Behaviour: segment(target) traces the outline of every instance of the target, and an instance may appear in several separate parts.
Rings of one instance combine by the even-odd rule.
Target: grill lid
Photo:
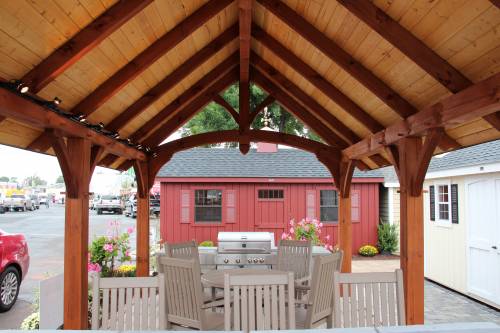
[[[274,234],[267,232],[219,232],[217,237],[218,242],[272,242],[274,238]]]

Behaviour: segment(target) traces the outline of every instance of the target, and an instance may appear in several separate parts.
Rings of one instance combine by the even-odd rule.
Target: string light
[[[59,105],[63,102],[62,101],[60,98],[56,97],[54,97],[53,102],[54,104],[58,106]]]

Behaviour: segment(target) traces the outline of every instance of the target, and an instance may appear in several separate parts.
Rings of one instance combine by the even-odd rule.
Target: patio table
[[[265,271],[265,274],[282,274],[287,272],[275,270],[269,270],[246,268],[242,268],[238,269],[214,270],[206,273],[202,275],[201,280],[202,284],[207,287],[217,288],[222,289],[224,288],[224,279],[225,273],[233,274],[256,275],[261,274]]]

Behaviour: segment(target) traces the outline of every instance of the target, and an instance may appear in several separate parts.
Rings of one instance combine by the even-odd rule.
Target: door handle
[[[491,246],[493,247],[491,248],[496,250],[497,248],[497,246]]]

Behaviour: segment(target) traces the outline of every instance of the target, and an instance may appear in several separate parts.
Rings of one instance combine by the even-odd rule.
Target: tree
[[[39,177],[39,176],[35,174],[24,179],[23,184],[25,186],[29,186],[33,187],[47,184],[47,182]]]
[[[59,175],[56,179],[55,183],[58,184],[62,184],[64,183],[64,179],[62,175]]]
[[[212,102],[196,115],[182,128],[181,133],[182,137],[203,133],[221,130],[231,130],[239,128],[237,124],[229,113],[222,107],[216,103]],[[267,109],[271,124],[269,126],[276,129],[280,132],[306,137],[317,141],[321,141],[317,135],[306,127],[303,123],[288,112],[277,103],[272,103]],[[233,84],[221,96],[238,112],[239,110],[239,88],[238,84]],[[251,92],[250,97],[250,110],[254,110],[267,96],[265,92],[257,86],[252,84],[250,87]],[[252,123],[251,127],[255,129],[260,129],[264,126],[263,119],[264,113],[260,112]],[[225,145],[235,147],[236,143],[230,143]]]
[[[0,182],[9,182],[10,178],[5,176],[0,176]]]

